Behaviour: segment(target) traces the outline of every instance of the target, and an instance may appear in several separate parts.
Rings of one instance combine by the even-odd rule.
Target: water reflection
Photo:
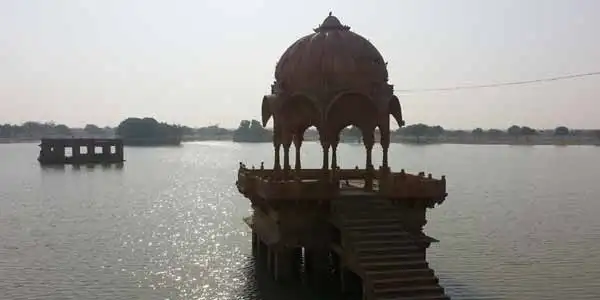
[[[209,142],[188,144],[175,148],[128,148],[126,167],[79,166],[40,166],[35,160],[39,148],[34,144],[0,145],[0,299],[82,299],[207,300],[332,299],[312,294],[302,287],[277,285],[265,274],[255,273],[250,253],[249,229],[241,222],[250,212],[249,202],[240,195],[234,186],[238,160],[258,166],[263,159],[266,167],[272,165],[272,144],[247,145]],[[449,198],[444,204],[429,212],[426,231],[442,241],[428,250],[428,259],[452,299],[534,299],[600,299],[600,190],[597,183],[600,171],[592,162],[600,160],[600,153],[596,147],[529,147],[446,145],[409,146],[393,145],[390,150],[390,160],[394,169],[447,175]],[[340,145],[342,167],[363,166],[364,148],[353,145]],[[320,144],[306,143],[302,155],[307,167],[321,167]]]
[[[504,300],[505,298],[494,294],[490,291],[481,290],[480,291],[481,287],[477,287],[472,284],[466,283],[462,283],[454,279],[448,279],[438,275],[440,280],[440,284],[445,288],[446,294],[452,298],[450,299],[475,300]]]
[[[39,165],[43,172],[53,172],[57,171],[64,172],[69,169],[76,171],[80,171],[84,170],[89,171],[100,170],[104,171],[115,170],[122,170],[124,167],[124,163],[108,163],[104,164],[61,164],[43,165]]]
[[[64,172],[66,169],[66,165],[60,164],[56,164],[58,165],[40,165],[40,166],[43,171],[50,172],[55,172],[59,171],[60,172]]]
[[[258,267],[253,257],[246,257],[240,269],[239,277],[245,283],[236,291],[234,299],[245,299],[278,300],[282,299],[299,300],[304,300],[321,299],[325,300],[342,299],[341,295],[332,290],[335,288],[332,285],[330,290],[323,290],[318,292],[304,285],[301,280],[289,281],[286,283],[281,283],[275,282],[271,275],[267,272],[266,268]],[[343,299],[353,300],[346,297]]]

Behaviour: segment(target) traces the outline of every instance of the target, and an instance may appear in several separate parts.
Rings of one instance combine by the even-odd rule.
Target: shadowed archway
[[[332,157],[331,168],[335,170],[337,167],[337,148],[340,138],[340,132],[346,127],[352,125],[356,126],[361,132],[366,152],[366,168],[372,168],[372,160],[371,155],[374,142],[374,131],[378,123],[378,110],[375,104],[369,96],[360,93],[352,92],[341,93],[332,100],[326,111],[326,125],[327,123],[326,140],[328,144],[324,146],[324,166],[327,165],[328,150],[325,146],[330,146],[332,149]]]
[[[284,150],[284,160],[283,167],[285,171],[291,169],[289,158],[289,150],[293,142],[295,148],[295,156],[294,169],[301,169],[300,151],[304,138],[304,133],[310,126],[315,126],[319,132],[321,121],[321,113],[314,101],[308,96],[301,94],[296,94],[282,101],[281,109],[278,114],[281,121],[281,129],[282,143]]]

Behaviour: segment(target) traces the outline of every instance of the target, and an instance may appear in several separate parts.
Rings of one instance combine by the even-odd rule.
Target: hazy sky
[[[345,1],[222,0],[0,0],[0,123],[20,123],[27,120],[54,121],[72,126],[94,123],[101,125],[115,125],[127,116],[152,116],[164,121],[196,126],[215,124],[235,128],[242,118],[260,118],[260,100],[270,89],[275,63],[290,44],[319,25],[330,10],[345,24],[374,43],[388,62],[391,83],[398,89],[434,88],[533,79],[600,70],[600,0],[433,0]],[[399,94],[407,123],[439,124],[447,128],[507,127],[511,124],[551,127],[561,124],[582,128],[600,128],[600,76],[533,85],[433,93]]]

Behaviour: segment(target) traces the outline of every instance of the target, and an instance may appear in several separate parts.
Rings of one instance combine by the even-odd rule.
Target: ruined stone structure
[[[338,286],[343,293],[359,293],[365,299],[449,299],[425,260],[427,247],[435,240],[425,235],[422,230],[426,222],[426,209],[442,203],[446,196],[446,178],[435,179],[422,173],[413,176],[404,172],[393,173],[388,166],[388,150],[390,143],[390,115],[400,126],[404,126],[399,99],[393,95],[393,86],[388,83],[387,65],[378,51],[368,40],[352,31],[330,14],[313,33],[299,39],[284,52],[276,67],[272,93],[262,99],[262,120],[265,125],[273,117],[274,165],[272,169],[248,167],[240,163],[237,184],[239,191],[251,201],[255,213],[245,220],[252,230],[252,247],[258,265],[266,267],[277,280],[284,281],[305,276],[306,281],[316,286],[325,284]],[[337,150],[341,130],[350,125],[358,127],[362,133],[366,153],[364,168],[345,170],[337,166]],[[315,125],[318,131],[323,152],[322,169],[302,169],[300,154],[305,129]],[[381,168],[375,169],[372,163],[372,150],[375,142],[374,133],[377,128],[380,132],[383,159]],[[293,169],[290,160],[290,149],[293,143],[296,153]],[[279,158],[283,151],[283,163]]]
[[[120,163],[124,162],[123,145],[122,139],[105,139],[69,138],[65,139],[61,138],[46,138],[41,141],[38,159],[41,165],[60,164],[95,164]]]

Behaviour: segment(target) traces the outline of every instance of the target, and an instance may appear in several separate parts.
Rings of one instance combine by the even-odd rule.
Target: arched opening
[[[362,134],[361,130],[357,126],[351,125],[342,129],[340,133],[340,141],[341,143],[354,144],[362,144]]]
[[[317,169],[321,168],[321,163],[319,160],[315,160],[314,153],[318,153],[321,152],[320,139],[319,129],[316,126],[312,125],[305,129],[302,138],[302,142],[299,149],[294,144],[294,151],[290,151],[290,162],[293,163],[292,168],[295,169]]]
[[[375,140],[374,132],[378,122],[378,111],[373,101],[368,96],[358,93],[342,93],[333,99],[327,110],[326,117],[326,126],[328,135],[326,139],[332,149],[331,168],[335,170],[338,166],[337,157],[337,150],[340,140],[340,135],[344,129],[349,126],[353,126],[359,130],[362,138],[362,142],[366,150],[366,169],[372,168],[372,150]],[[354,135],[359,136],[355,130]]]
[[[337,159],[337,167],[344,169],[354,169],[358,166],[360,169],[364,168],[365,160],[365,156],[362,132],[359,128],[353,125],[351,125],[342,129],[340,133],[340,141],[338,145],[336,157]],[[382,151],[380,130],[378,125],[373,132],[374,138],[373,153],[378,153]],[[372,163],[374,166],[378,166],[382,165],[382,157],[378,155],[373,155],[372,159]]]
[[[336,167],[343,169],[354,169],[357,167],[362,167],[364,159],[362,131],[357,126],[351,125],[341,129],[339,136],[339,142],[336,149]]]
[[[279,114],[279,120],[281,120],[281,130],[282,144],[284,149],[283,170],[288,170],[292,168],[289,150],[293,143],[295,149],[294,154],[294,169],[298,170],[302,168],[301,157],[301,148],[303,143],[306,130],[312,126],[319,127],[321,116],[320,111],[312,100],[308,97],[304,95],[298,94],[286,99],[282,104]]]

